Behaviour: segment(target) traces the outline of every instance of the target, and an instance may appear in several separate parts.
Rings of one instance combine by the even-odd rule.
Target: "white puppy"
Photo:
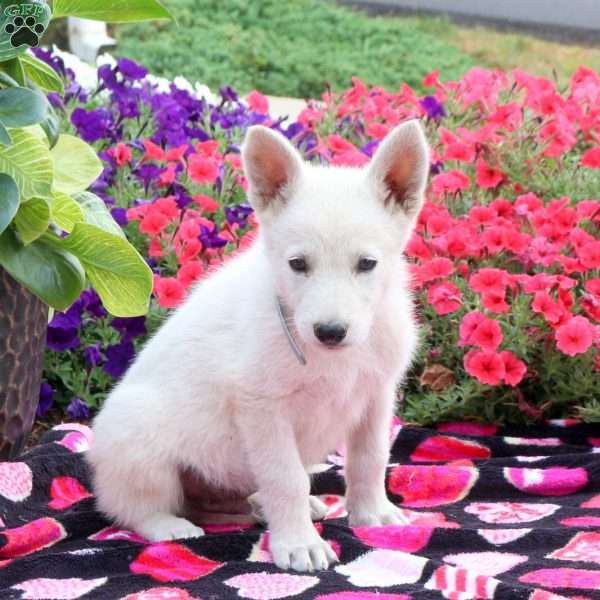
[[[121,382],[115,387],[94,423],[94,441],[89,454],[99,509],[117,522],[154,541],[199,536],[204,531],[183,517],[182,472],[190,473],[209,489],[240,497],[256,493],[270,531],[270,548],[276,565],[301,571],[325,568],[337,557],[310,522],[317,506],[309,497],[310,480],[306,470],[344,441],[347,449],[346,498],[351,526],[399,523],[400,511],[386,497],[384,480],[389,451],[389,431],[398,385],[411,361],[418,337],[402,254],[421,208],[429,167],[428,147],[419,121],[409,121],[392,130],[365,169],[326,167],[307,164],[283,136],[260,125],[249,129],[243,148],[243,161],[249,184],[249,198],[260,221],[260,234],[253,246],[201,283],[147,344]]]

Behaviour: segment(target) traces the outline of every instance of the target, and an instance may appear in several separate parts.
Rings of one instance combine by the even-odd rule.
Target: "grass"
[[[334,4],[329,0],[199,0],[168,0],[168,4],[176,16],[179,25],[162,22],[122,26],[118,28],[119,54],[132,57],[146,65],[153,73],[170,77],[183,75],[192,81],[201,81],[214,89],[230,84],[244,93],[256,88],[267,94],[300,97],[318,97],[329,85],[334,91],[348,87],[352,74],[370,83],[396,90],[401,80],[419,88],[422,76],[433,69],[439,70],[445,80],[457,78],[473,65],[510,69],[517,67],[536,74],[554,78],[563,86],[577,67],[582,63],[600,72],[600,47],[590,48],[547,41],[529,35],[502,32],[483,27],[464,27],[436,17],[372,17]]]
[[[172,0],[167,3],[177,18],[179,26],[169,23],[146,23],[119,27],[119,54],[139,60],[155,74],[172,77],[181,74],[193,81],[199,80],[213,88],[226,84],[245,92],[255,88],[267,94],[306,97],[318,96],[329,86],[336,91],[349,87],[352,75],[356,75],[369,83],[396,89],[403,80],[418,87],[424,75],[436,67],[450,78],[456,78],[476,63],[473,59],[419,25],[417,20],[391,19],[379,17],[372,18],[326,0],[222,0]]]

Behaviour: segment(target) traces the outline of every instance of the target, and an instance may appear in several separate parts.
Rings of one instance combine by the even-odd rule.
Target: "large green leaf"
[[[73,194],[87,189],[98,177],[102,171],[102,165],[93,148],[83,141],[71,135],[63,134],[59,138],[56,144],[50,152],[54,165],[54,189],[67,194]]]
[[[6,89],[0,90],[0,121],[7,127],[23,127],[39,123],[47,117],[48,102],[45,96],[39,91],[21,87],[11,87]]]
[[[58,310],[64,311],[79,297],[85,286],[85,275],[81,263],[70,253],[47,242],[43,237],[26,246],[19,242],[12,229],[8,228],[0,237],[0,263],[10,275],[49,305]]]
[[[77,257],[83,265],[90,281],[100,296],[105,307],[112,315],[124,317],[144,315],[147,311],[153,284],[152,272],[146,263],[133,246],[123,239],[100,229],[94,225],[78,222],[70,235],[57,241],[60,246]]]
[[[1,121],[0,123],[0,144],[7,146],[11,145],[12,144],[12,140],[7,129]]]
[[[0,173],[0,233],[1,235],[14,218],[19,208],[20,197],[19,190],[13,178],[4,173]]]
[[[173,18],[167,8],[159,0],[54,0],[54,17],[71,16],[101,21],[116,22],[136,21]]]
[[[54,223],[63,230],[67,232],[71,232],[76,224],[85,221],[83,210],[75,200],[70,196],[61,192],[55,192],[53,201],[51,205],[51,218]]]
[[[14,57],[9,60],[7,60],[0,62],[0,69],[15,81],[21,86],[25,86],[25,75],[23,67],[20,61],[19,57]]]
[[[21,129],[12,129],[10,133],[14,143],[8,147],[0,147],[0,171],[9,174],[15,181],[24,200],[34,197],[50,199],[53,177],[53,165],[49,150],[40,139],[29,131]]]
[[[81,192],[73,195],[74,200],[77,202],[83,211],[85,220],[88,223],[96,226],[105,231],[126,239],[121,227],[115,221],[101,198],[90,192]]]
[[[23,243],[27,245],[42,236],[48,228],[50,221],[50,207],[47,200],[39,198],[34,198],[22,203],[15,218],[15,225],[18,233]]]
[[[45,119],[39,124],[44,132],[49,143],[49,147],[52,148],[57,144],[60,133],[60,120],[53,107],[50,104],[46,119]]]
[[[29,54],[23,54],[20,58],[26,77],[33,83],[45,92],[56,92],[60,94],[64,94],[64,86],[63,82],[54,69],[34,56]]]

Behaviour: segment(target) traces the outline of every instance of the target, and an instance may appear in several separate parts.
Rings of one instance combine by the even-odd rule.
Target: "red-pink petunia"
[[[592,346],[594,335],[594,329],[588,318],[581,316],[575,316],[563,325],[558,328],[555,335],[558,349],[565,354],[569,356],[574,356],[578,354],[584,353]]]
[[[159,304],[162,308],[173,308],[179,305],[185,297],[185,289],[182,283],[173,277],[156,277],[155,280],[154,288]]]
[[[460,290],[456,285],[448,282],[444,282],[432,286],[428,292],[428,300],[438,315],[444,315],[449,314],[459,309],[462,304],[462,298]]]
[[[525,363],[519,359],[510,351],[504,351],[499,354],[504,363],[505,370],[504,381],[505,383],[514,387],[520,383],[527,371],[527,367]]]
[[[218,173],[218,166],[215,160],[198,154],[194,154],[188,157],[188,173],[191,179],[197,183],[212,183],[217,179]]]
[[[502,342],[503,340],[503,336],[500,325],[496,320],[485,317],[477,326],[470,336],[470,343],[486,351],[491,352],[495,351]]]
[[[482,383],[490,385],[497,385],[501,383],[506,374],[504,362],[500,354],[493,352],[489,352],[477,350],[472,350],[464,356],[464,365],[467,373]]]

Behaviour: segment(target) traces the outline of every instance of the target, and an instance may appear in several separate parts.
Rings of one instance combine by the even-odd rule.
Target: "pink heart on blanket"
[[[160,582],[181,581],[192,581],[210,574],[226,563],[216,562],[196,554],[183,545],[172,542],[164,542],[150,545],[144,549],[130,565],[130,570],[136,574],[145,574]]]
[[[526,468],[516,468],[504,468],[504,475],[507,480],[519,490],[533,494],[545,496],[566,496],[574,493],[587,484],[588,480],[588,474],[586,470],[582,468],[553,467],[544,469]]]
[[[87,580],[76,578],[61,579],[43,578],[39,578],[26,581],[13,586],[12,589],[16,589],[21,591],[25,594],[21,598],[31,600],[46,600],[50,598],[54,600],[73,600],[81,597],[107,582],[108,577],[103,577],[95,579]]]
[[[101,541],[124,540],[144,544],[149,544],[150,541],[129,530],[124,530],[114,527],[107,527],[88,537],[89,540],[94,541]]]
[[[526,573],[519,577],[519,582],[535,584],[550,588],[570,588],[596,590],[600,589],[600,571],[596,570],[591,570],[571,568],[553,568],[549,569],[540,569]]]
[[[411,596],[403,594],[390,594],[375,592],[353,591],[347,591],[343,592],[336,592],[317,596],[314,600],[411,600]]]
[[[59,441],[55,442],[55,443],[64,447],[75,453],[79,453],[87,451],[90,446],[91,438],[79,431],[73,431],[68,433]]]
[[[50,490],[50,494],[52,499],[47,506],[55,510],[64,510],[76,503],[92,496],[78,480],[72,477],[65,476],[61,476],[53,479]]]
[[[33,485],[33,475],[28,465],[22,462],[2,462],[0,465],[0,495],[13,502],[20,502],[26,499],[30,496]]]
[[[530,503],[494,502],[478,502],[469,504],[464,508],[465,512],[476,515],[482,521],[487,523],[506,524],[526,523],[536,521],[553,514],[561,507],[556,504]]]
[[[284,573],[273,573],[261,572],[259,573],[249,573],[236,576],[224,581],[225,585],[238,589],[238,596],[255,600],[273,600],[295,596],[313,587],[319,583],[319,578],[312,576],[295,575]]]
[[[532,528],[521,528],[517,529],[477,529],[478,534],[488,541],[490,543],[496,545],[501,545],[509,543],[523,537],[531,532]]]
[[[426,439],[417,447],[410,457],[413,462],[437,462],[461,459],[486,459],[491,456],[491,452],[489,448],[478,443],[464,440],[448,436],[434,436]]]
[[[444,556],[443,561],[480,575],[495,576],[505,572],[528,560],[528,556],[513,553],[501,552],[469,552],[465,553],[452,554]]]
[[[52,545],[66,537],[66,532],[62,525],[53,518],[45,517],[33,521],[21,527],[10,529],[6,529],[0,532],[0,536],[5,536],[7,540],[6,544],[0,548],[0,558],[12,558],[21,557],[32,553]]]
[[[425,589],[439,590],[445,598],[476,598],[479,600],[490,599],[494,598],[495,591],[499,581],[491,577],[474,573],[465,569],[455,567],[448,565],[444,565],[437,568],[429,580],[425,585]]]
[[[462,500],[469,492],[477,480],[479,474],[477,468],[471,466],[455,465],[401,465],[394,468],[390,475],[388,484],[391,492],[402,497],[402,504],[406,506],[419,507],[430,507],[453,503]]]
[[[188,591],[180,588],[166,587],[157,587],[128,595],[120,599],[123,600],[201,600],[191,595],[190,595]]]
[[[354,534],[365,544],[372,547],[410,552],[416,552],[424,548],[428,544],[434,528],[399,525],[389,525],[381,527],[361,527],[353,528]]]

